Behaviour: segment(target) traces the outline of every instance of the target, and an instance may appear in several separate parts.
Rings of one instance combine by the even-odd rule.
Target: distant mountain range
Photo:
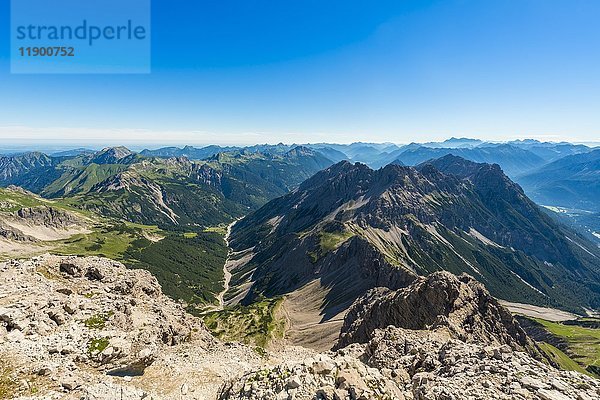
[[[543,166],[536,170],[519,178],[518,181],[534,200],[538,203],[600,212],[600,149],[589,152],[568,156]]]
[[[257,145],[244,147],[211,145],[203,147],[167,147],[134,153],[125,148],[113,148],[97,151],[81,148],[48,155],[36,152],[0,157],[0,185],[15,184],[49,197],[81,194],[91,190],[93,186],[112,178],[112,188],[121,187],[143,186],[149,203],[156,203],[148,193],[158,193],[135,176],[144,176],[146,182],[164,178],[161,173],[177,169],[175,163],[160,160],[187,158],[193,165],[202,164],[213,167],[218,174],[225,173],[225,181],[218,197],[232,192],[235,187],[250,191],[234,202],[243,204],[241,210],[238,205],[224,207],[232,212],[210,211],[220,215],[241,215],[242,211],[260,206],[266,201],[284,193],[320,169],[340,161],[362,162],[375,169],[390,164],[413,166],[451,154],[476,162],[498,164],[507,175],[523,186],[526,193],[539,203],[553,207],[580,208],[587,211],[598,212],[597,194],[600,183],[597,166],[594,162],[599,150],[576,144],[543,142],[529,139],[500,143],[491,143],[469,138],[451,138],[442,142],[416,143],[400,146],[390,143],[363,143],[341,144],[322,143],[302,145]],[[587,215],[582,218],[570,218],[571,214],[557,216],[585,232],[594,240],[600,240],[594,233],[600,234],[600,217]],[[306,150],[297,154],[301,168],[296,173],[286,167],[291,159],[285,155],[298,147]],[[138,193],[121,205],[118,210],[103,209],[103,211],[119,214],[130,214],[123,209],[139,203],[136,198],[143,193]],[[270,160],[280,165],[279,172],[272,170],[264,183]],[[162,214],[157,223],[172,223],[169,211]],[[104,193],[103,197],[110,197],[109,192],[98,186],[92,191]],[[179,173],[185,175],[192,167],[179,165]],[[251,175],[253,182],[250,186],[246,183],[241,186],[235,182],[245,181]],[[151,222],[147,217],[128,215],[133,219]],[[147,173],[153,168],[162,170],[155,176]],[[220,164],[224,159],[228,167],[221,171]],[[183,218],[189,222],[198,217]]]
[[[304,296],[317,296],[316,291],[324,294],[321,309],[325,320],[337,314],[370,287],[383,286],[393,289],[404,286],[416,276],[443,269],[457,274],[467,272],[483,283],[497,297],[519,302],[557,306],[582,313],[583,307],[594,308],[600,306],[600,250],[580,235],[556,223],[526,196],[522,189],[505,175],[498,165],[476,163],[450,155],[411,168],[393,164],[374,171],[364,164],[340,162],[308,179],[297,190],[270,202],[235,225],[231,237],[232,247],[241,254],[250,254],[233,271],[233,285],[238,288],[236,296],[249,303],[263,295],[270,297],[301,291]]]
[[[333,162],[345,160],[364,163],[373,168],[379,168],[395,161],[399,161],[406,165],[416,165],[428,160],[441,157],[448,154],[452,154],[477,162],[498,163],[509,176],[516,177],[534,170],[545,164],[566,156],[588,152],[590,147],[563,142],[559,143],[543,142],[535,140],[521,140],[502,143],[491,143],[475,139],[463,138],[451,138],[442,142],[432,142],[421,144],[416,143],[400,146],[390,143],[369,143],[335,144],[329,143],[307,144],[301,145],[319,152]],[[144,155],[162,157],[173,157],[184,156],[194,160],[202,160],[220,152],[237,151],[262,152],[281,154],[296,146],[280,144],[274,146],[268,145],[258,145],[246,147],[223,147],[213,145],[199,148],[187,146],[181,148],[173,147],[167,147],[153,150],[143,150],[140,154]]]
[[[107,148],[97,152],[84,151],[56,157],[34,152],[0,158],[0,186],[17,185],[48,198],[62,197],[71,199],[73,204],[105,215],[140,223],[164,226],[193,225],[207,226],[227,222],[259,207],[269,200],[284,194],[318,171],[334,163],[323,155],[308,148],[296,146],[290,149],[279,146],[260,146],[253,151],[245,149],[214,153],[202,161],[192,161],[182,156],[156,157],[135,153],[124,147]]]

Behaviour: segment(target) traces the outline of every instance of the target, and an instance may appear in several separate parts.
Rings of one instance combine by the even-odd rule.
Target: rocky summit
[[[186,398],[206,398],[217,391],[222,380],[219,376],[228,376],[228,365],[226,361],[216,363],[216,358],[234,352],[235,372],[258,363],[259,357],[250,349],[237,350],[239,346],[219,344],[206,330],[201,320],[187,313],[182,305],[164,296],[156,279],[146,271],[126,269],[122,264],[104,258],[60,257],[47,255],[26,261],[10,261],[0,265],[0,353],[3,361],[0,392],[11,390],[17,398],[70,399],[169,399],[181,394],[183,385],[192,386],[192,381],[201,379],[204,385],[197,393]],[[188,361],[193,359],[184,347],[203,360],[188,370]],[[134,377],[141,382],[130,383]]]
[[[239,343],[221,342],[210,335],[201,320],[187,313],[183,304],[164,296],[155,278],[147,271],[127,269],[120,263],[103,258],[42,255],[28,260],[0,263],[0,393],[4,398],[31,399],[139,400],[148,399],[369,399],[592,399],[600,397],[600,382],[586,375],[559,370],[533,351],[530,340],[510,316],[483,287],[468,276],[457,277],[445,272],[418,279],[406,288],[395,291],[374,290],[356,301],[348,315],[336,351],[319,352],[282,343],[266,352]],[[407,325],[406,316],[420,322]]]
[[[492,297],[483,285],[467,274],[456,276],[447,272],[440,271],[425,277],[420,277],[408,287],[395,291],[382,288],[374,289],[355,302],[346,315],[337,347],[341,347],[353,343],[367,343],[376,329],[382,329],[390,325],[414,330],[435,329],[443,327],[454,337],[464,342],[497,345],[509,345],[511,348],[530,352],[533,356],[541,357],[535,346],[511,314]]]

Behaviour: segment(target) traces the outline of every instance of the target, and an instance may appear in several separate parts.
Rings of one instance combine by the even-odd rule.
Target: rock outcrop
[[[535,360],[528,353],[515,351],[508,345],[489,346],[453,339],[448,332],[419,331],[390,327],[375,331],[367,344],[354,344],[332,353],[325,354],[299,361],[289,361],[274,367],[257,370],[241,379],[230,383],[223,388],[219,399],[261,399],[270,400],[289,399],[356,400],[385,399],[390,400],[529,399],[542,400],[595,399],[600,396],[600,383],[593,378],[573,372],[560,371],[551,366]]]
[[[395,291],[381,288],[373,290],[354,303],[346,317],[337,350],[303,360],[289,360],[275,367],[258,370],[224,386],[219,399],[312,399],[335,400],[355,399],[420,400],[476,399],[537,399],[548,400],[591,399],[600,397],[600,384],[596,379],[573,372],[558,371],[541,356],[537,347],[508,312],[476,281],[466,274],[458,277],[446,272],[437,272],[425,278],[419,278],[406,288]]]
[[[89,386],[97,379],[92,371],[118,376],[140,375],[164,349],[187,342],[194,342],[199,349],[208,347],[215,342],[200,320],[186,313],[184,307],[164,296],[156,279],[146,271],[126,269],[122,264],[106,259],[94,257],[85,258],[73,257],[44,256],[22,262],[13,261],[0,264],[0,354],[15,361],[18,376],[50,390],[69,391]]]
[[[0,238],[2,238],[10,241],[25,242],[35,242],[36,238],[25,234],[20,230],[16,228],[6,224],[5,222],[0,220]]]
[[[22,208],[15,212],[14,215],[17,219],[25,221],[32,225],[39,225],[52,228],[65,229],[73,226],[82,224],[81,218],[72,213],[50,206],[40,206],[36,207],[28,207]]]
[[[420,277],[408,287],[394,291],[380,288],[374,289],[355,302],[346,315],[337,347],[340,348],[353,343],[366,343],[371,339],[374,331],[390,326],[416,330],[435,330],[443,327],[454,337],[464,342],[494,345],[507,345],[516,350],[526,350],[535,356],[540,356],[535,345],[511,314],[492,297],[482,284],[466,274],[458,276],[443,271],[434,273],[426,277]]]

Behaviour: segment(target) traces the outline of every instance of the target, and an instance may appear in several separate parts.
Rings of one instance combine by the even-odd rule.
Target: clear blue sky
[[[444,139],[450,136],[469,136],[492,140],[532,137],[554,140],[600,141],[600,1],[591,0],[476,0],[413,1],[391,0],[370,1],[348,0],[341,1],[221,0],[208,1],[154,0],[152,4],[152,73],[147,75],[11,75],[9,57],[9,1],[0,0],[0,138],[34,139],[99,140],[114,142],[211,143],[392,141],[398,143]]]

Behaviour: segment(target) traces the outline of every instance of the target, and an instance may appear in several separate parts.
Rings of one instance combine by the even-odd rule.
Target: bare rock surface
[[[433,277],[431,283],[440,279],[450,286],[437,284],[425,290],[426,281],[418,280],[411,286],[414,293],[404,292],[404,297],[425,296],[431,303],[414,301],[414,307],[428,305],[432,311],[444,316],[449,323],[429,325],[412,329],[388,326],[374,327],[365,340],[358,336],[341,336],[349,342],[335,351],[319,353],[302,347],[284,346],[265,354],[241,343],[224,343],[212,338],[200,320],[185,311],[184,305],[166,297],[154,277],[146,271],[128,269],[118,262],[98,257],[64,257],[46,255],[26,260],[11,260],[0,265],[0,394],[20,400],[120,400],[293,399],[549,399],[595,399],[600,397],[600,382],[583,374],[561,371],[533,358],[512,334],[509,325],[481,320],[506,311],[491,304],[492,314],[476,301],[486,298],[468,278],[448,276]],[[469,296],[457,296],[451,313],[439,304],[454,296],[453,288],[461,292],[471,290]],[[387,291],[388,300],[398,308],[402,303]],[[355,311],[352,322],[358,321],[367,314]],[[360,299],[356,304],[371,305],[378,303]],[[418,315],[417,311],[407,307],[402,310]],[[374,312],[370,316],[386,322]]]
[[[187,313],[182,305],[164,296],[157,280],[147,271],[128,269],[118,262],[98,257],[64,257],[45,255],[25,261],[11,261],[0,264],[0,359],[6,362],[7,379],[14,383],[16,398],[71,399],[195,399],[214,398],[223,381],[261,364],[263,359],[250,348],[237,344],[228,345],[218,342],[208,333],[201,320]],[[189,388],[181,391],[184,384]]]
[[[500,399],[512,400],[519,399],[600,399],[600,384],[596,379],[575,372],[561,371],[534,359],[528,353],[515,351],[508,345],[487,345],[464,342],[453,338],[447,327],[436,331],[410,330],[400,328],[388,327],[374,332],[369,342],[365,344],[353,344],[345,348],[300,361],[288,361],[273,368],[263,368],[252,372],[240,380],[233,381],[223,388],[220,399],[313,399],[334,400],[357,399],[419,400]]]
[[[596,379],[574,372],[559,371],[548,363],[511,314],[494,299],[482,285],[467,275],[455,276],[447,272],[439,272],[418,278],[406,288],[395,290],[380,288],[372,290],[357,300],[347,313],[336,350],[303,360],[288,360],[274,368],[264,368],[247,375],[241,380],[232,381],[223,388],[219,399],[322,399],[327,400],[364,399],[430,400],[475,399],[594,399],[600,397],[600,385]]]
[[[515,349],[526,350],[535,356],[540,356],[537,348],[508,310],[501,306],[497,300],[490,295],[483,285],[467,274],[457,276],[441,270],[426,277],[420,277],[407,287],[395,291],[381,288],[373,289],[353,304],[346,316],[337,347],[340,348],[352,343],[364,343],[370,340],[374,331],[379,328],[384,328],[390,325],[414,330],[435,329],[444,327],[457,339],[468,342],[496,345],[506,344]]]

